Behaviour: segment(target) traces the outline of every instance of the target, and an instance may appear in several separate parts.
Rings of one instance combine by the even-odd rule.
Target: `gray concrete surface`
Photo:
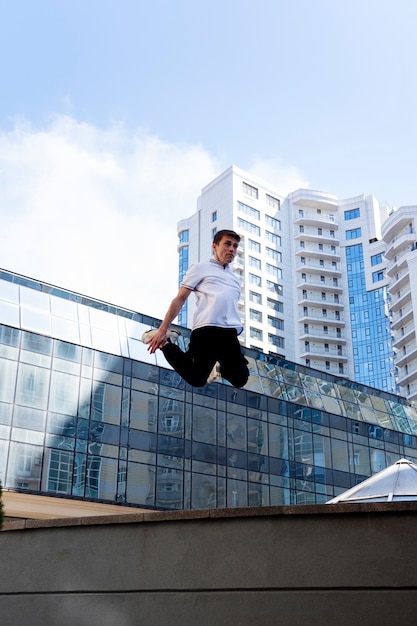
[[[33,520],[9,522],[0,534],[0,601],[2,626],[95,626],[168,625],[213,626],[322,625],[343,626],[357,622],[369,626],[413,624],[417,622],[417,502],[352,505],[330,505],[152,513],[124,516],[39,521]]]

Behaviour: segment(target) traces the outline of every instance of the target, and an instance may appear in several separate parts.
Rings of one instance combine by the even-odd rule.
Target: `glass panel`
[[[46,491],[67,495],[71,494],[73,472],[74,468],[74,456],[72,451],[52,449],[45,450],[44,469],[45,475],[43,489]]]
[[[10,488],[21,489],[40,490],[40,479],[43,451],[43,447],[22,443],[10,442],[10,454],[5,483],[5,487]]]
[[[8,403],[13,403],[15,394],[16,379],[17,373],[17,363],[7,360],[0,359],[0,401]]]
[[[23,405],[46,410],[47,406],[50,372],[49,370],[21,363],[19,366],[16,393],[16,403]]]
[[[42,411],[31,408],[27,408],[16,406],[14,411],[13,422],[13,426],[23,428],[34,430],[43,431],[45,430],[46,417],[46,413]]]
[[[191,479],[192,485],[192,492],[191,496],[192,500],[192,509],[216,508],[216,479],[215,475],[204,475],[196,473],[192,473]]]
[[[332,468],[331,445],[330,438],[317,435],[313,435],[314,462],[314,465],[320,467],[325,467]]]
[[[170,509],[181,509],[183,502],[183,472],[179,470],[171,468],[161,468],[157,467],[157,477],[155,501],[155,505],[158,506]]]
[[[227,414],[227,421],[226,425],[227,429],[227,447],[242,450],[246,450],[247,448],[246,425],[246,421],[245,417],[233,414]]]
[[[51,378],[51,388],[49,406],[50,410],[54,412],[63,413],[69,415],[76,415],[78,406],[78,392],[79,380],[77,377],[67,374],[53,371]]]
[[[348,453],[347,442],[332,438],[331,440],[332,456],[332,466],[334,469],[346,471],[350,471]]]
[[[197,441],[214,444],[216,443],[216,411],[205,407],[193,406],[192,433],[192,437],[194,441]]]
[[[227,481],[227,507],[234,507],[247,506],[247,486],[246,482],[228,478]]]
[[[16,304],[14,304],[0,300],[0,321],[3,323],[11,326],[20,327],[20,323],[19,306]]]
[[[247,420],[248,436],[248,452],[253,452],[259,454],[268,454],[268,437],[267,424],[257,420],[249,419]]]
[[[119,425],[120,424],[121,402],[122,393],[121,388],[116,386],[105,383],[100,383],[95,388],[92,395],[91,410],[91,419]]]
[[[158,404],[158,400],[157,396],[137,391],[131,391],[130,423],[131,427],[145,431],[156,432],[157,426]]]
[[[287,428],[282,426],[273,424],[269,424],[269,455],[273,457],[284,459],[288,459],[288,433]]]

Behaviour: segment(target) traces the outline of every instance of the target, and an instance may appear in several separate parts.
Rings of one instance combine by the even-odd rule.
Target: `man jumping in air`
[[[238,310],[238,303],[240,295],[240,281],[233,273],[230,266],[235,257],[241,237],[232,230],[220,230],[215,234],[212,245],[214,256],[207,262],[202,262],[191,266],[185,275],[178,293],[171,303],[159,329],[145,332],[141,340],[148,345],[148,350],[152,355],[157,349],[161,349],[167,361],[180,376],[192,386],[201,387],[207,382],[211,382],[218,377],[226,378],[233,386],[240,388],[245,385],[249,376],[247,361],[242,352],[238,338],[243,329]],[[188,350],[184,352],[169,339],[179,336],[175,330],[170,329],[170,325],[178,314],[192,291],[196,298],[196,307]]]

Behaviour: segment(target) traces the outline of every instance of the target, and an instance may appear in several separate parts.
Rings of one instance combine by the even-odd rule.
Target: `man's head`
[[[214,236],[212,247],[213,249],[215,259],[224,266],[225,266],[232,262],[236,254],[240,240],[240,236],[232,230],[219,230]]]

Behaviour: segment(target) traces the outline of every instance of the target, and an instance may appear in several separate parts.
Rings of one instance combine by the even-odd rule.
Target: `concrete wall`
[[[56,520],[32,520],[8,522],[0,536],[0,617],[2,626],[126,626],[143,624],[147,626],[253,626],[258,625],[309,626],[379,625],[415,624],[417,617],[417,502],[388,504],[332,505],[238,509],[163,513],[153,512],[126,516]]]

